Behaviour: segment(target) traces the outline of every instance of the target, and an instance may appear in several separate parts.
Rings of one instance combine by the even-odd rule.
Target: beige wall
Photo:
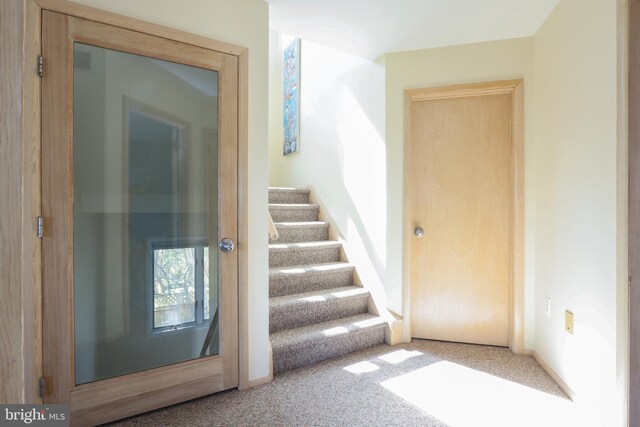
[[[249,190],[248,194],[249,208],[249,235],[252,243],[249,249],[249,359],[249,379],[263,378],[269,374],[268,346],[268,257],[265,235],[267,228],[265,213],[267,202],[267,108],[268,86],[267,74],[268,66],[268,4],[259,0],[190,0],[187,8],[184,2],[169,0],[78,0],[77,2],[136,18],[247,47],[249,51]]]
[[[283,149],[282,145],[283,133],[283,110],[282,106],[283,96],[283,61],[282,57],[286,42],[290,41],[292,38],[274,31],[270,31],[269,36],[269,103],[268,132],[269,136],[268,153],[268,158],[269,170],[268,174],[270,186],[279,186],[292,185],[287,183],[287,174],[284,168],[287,168],[282,155]]]
[[[534,38],[534,161],[532,171],[536,178],[535,210],[531,211],[535,232],[535,349],[574,391],[581,402],[609,425],[615,425],[616,373],[616,290],[618,278],[617,262],[626,256],[617,249],[617,169],[616,2],[612,0],[561,0]],[[575,315],[575,335],[564,333],[564,312],[567,308]],[[544,315],[544,297],[552,298],[551,318]]]

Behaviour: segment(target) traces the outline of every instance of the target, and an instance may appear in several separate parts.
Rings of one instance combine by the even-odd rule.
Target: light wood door
[[[45,402],[70,404],[72,425],[98,424],[238,386],[238,250],[224,253],[217,249],[220,238],[237,239],[238,60],[236,56],[53,12],[43,10],[42,31],[44,70],[42,85],[42,210],[46,229],[42,243],[43,273],[43,369],[46,382]],[[164,284],[160,277],[161,263],[169,250],[184,255],[184,260],[169,259],[184,278],[183,294],[177,294],[175,283]],[[212,119],[217,130],[217,149],[202,146]],[[155,109],[136,108],[131,98],[154,103]],[[163,171],[154,159],[175,171],[158,180]],[[87,119],[90,112],[101,113],[100,120]],[[169,306],[179,321],[165,315]],[[137,144],[147,152],[135,151],[130,144]],[[156,73],[160,83],[150,84]],[[197,99],[187,106],[185,98]],[[211,341],[208,332],[216,330]],[[131,83],[134,75],[143,76]]]
[[[494,94],[482,96],[472,96],[426,100],[411,102],[411,150],[410,179],[411,215],[413,226],[425,230],[422,238],[411,234],[411,315],[412,337],[503,346],[509,345],[509,309],[511,266],[511,208],[512,203],[511,154],[511,94]]]

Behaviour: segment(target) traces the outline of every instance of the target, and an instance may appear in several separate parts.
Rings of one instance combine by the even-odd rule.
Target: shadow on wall
[[[272,85],[276,86],[271,106],[272,122],[270,159],[271,185],[302,187],[312,186],[338,227],[337,232],[345,238],[345,250],[350,261],[355,264],[363,284],[379,297],[384,297],[387,278],[387,154],[384,140],[385,128],[385,74],[381,64],[346,54],[303,40],[301,51],[301,116],[300,152],[284,157],[280,154],[282,146],[282,51],[294,38],[272,32],[271,58]]]

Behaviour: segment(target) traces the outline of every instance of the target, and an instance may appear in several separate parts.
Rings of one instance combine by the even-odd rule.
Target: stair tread
[[[346,286],[296,294],[274,297],[270,298],[270,308],[280,308],[295,305],[310,305],[316,303],[333,303],[347,300],[351,298],[356,298],[368,296],[369,291],[363,287],[353,286]]]
[[[291,275],[302,274],[330,272],[349,269],[352,270],[355,268],[353,264],[346,262],[330,262],[332,263],[310,264],[297,266],[279,267],[274,267],[269,270],[270,274],[282,274]]]
[[[310,191],[309,189],[302,188],[286,187],[268,187],[268,191],[273,192],[286,192],[303,193],[307,194],[311,192]]]
[[[282,187],[270,187],[268,194],[268,204],[309,204],[310,190],[308,189],[290,188]],[[278,212],[284,212],[281,208]]]
[[[273,371],[278,372],[311,364],[384,342],[386,319],[368,312],[370,293],[368,289],[354,285],[355,265],[341,261],[342,242],[328,239],[331,226],[329,222],[320,220],[320,205],[309,200],[310,188],[269,187],[269,209],[276,228],[280,234],[280,241],[271,241],[269,245],[269,286],[270,338],[273,350]]]
[[[274,222],[274,225],[277,227],[328,227],[329,223],[325,221],[297,221],[295,222]]]
[[[272,267],[269,271],[269,293],[272,298],[276,297],[331,289],[339,287],[352,286],[355,269],[354,265],[347,262],[329,262],[281,267]]]
[[[268,245],[270,251],[300,249],[300,250],[322,248],[320,249],[333,248],[339,248],[342,244],[338,241],[327,240],[325,241],[297,242],[289,243],[273,243]]]
[[[269,304],[270,322],[270,333],[292,329],[357,315],[367,313],[369,300],[369,291],[364,288],[353,286],[334,287],[330,289],[294,294],[270,298]]]
[[[281,208],[290,209],[319,209],[319,205],[311,203],[269,203],[268,205],[269,209],[283,209]]]
[[[283,203],[269,203],[268,207],[274,223],[285,222],[295,222],[318,221],[320,209],[318,204],[311,204],[306,201],[298,201],[295,203],[291,203],[287,202]]]
[[[355,316],[314,324],[292,329],[275,332],[270,335],[271,340],[274,351],[278,351],[282,347],[289,347],[304,346],[306,343],[318,341],[329,340],[336,336],[372,329],[383,326],[386,322],[383,318],[374,314],[366,313]]]

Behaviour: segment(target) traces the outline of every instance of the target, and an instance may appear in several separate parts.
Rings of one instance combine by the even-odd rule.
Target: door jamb
[[[403,236],[403,314],[403,338],[407,343],[411,338],[411,231],[412,225],[410,192],[412,183],[410,179],[411,139],[411,121],[412,103],[420,101],[490,95],[507,94],[511,96],[512,104],[512,148],[511,152],[512,166],[511,174],[512,188],[511,219],[511,268],[509,330],[509,348],[516,354],[525,354],[524,343],[524,80],[511,80],[455,85],[451,86],[410,89],[404,91],[404,145]]]
[[[628,340],[628,347],[618,344],[618,363],[622,365],[618,371],[618,377],[623,376],[628,382],[623,391],[626,418],[627,425],[634,426],[640,424],[640,408],[636,403],[640,397],[640,232],[640,165],[640,122],[635,119],[640,111],[640,37],[640,0],[629,0],[627,5],[622,2],[618,20],[619,30],[618,51],[619,57],[619,86],[618,143],[619,155],[627,149],[628,165],[622,163],[619,168],[626,166],[628,173],[628,220],[624,225],[628,225],[628,270],[627,293],[619,289],[618,303],[618,319],[622,321],[628,320],[628,326],[625,331],[628,335],[623,337]],[[629,62],[625,64],[625,53]],[[622,30],[621,25],[629,25]],[[620,328],[618,334],[620,339]]]

